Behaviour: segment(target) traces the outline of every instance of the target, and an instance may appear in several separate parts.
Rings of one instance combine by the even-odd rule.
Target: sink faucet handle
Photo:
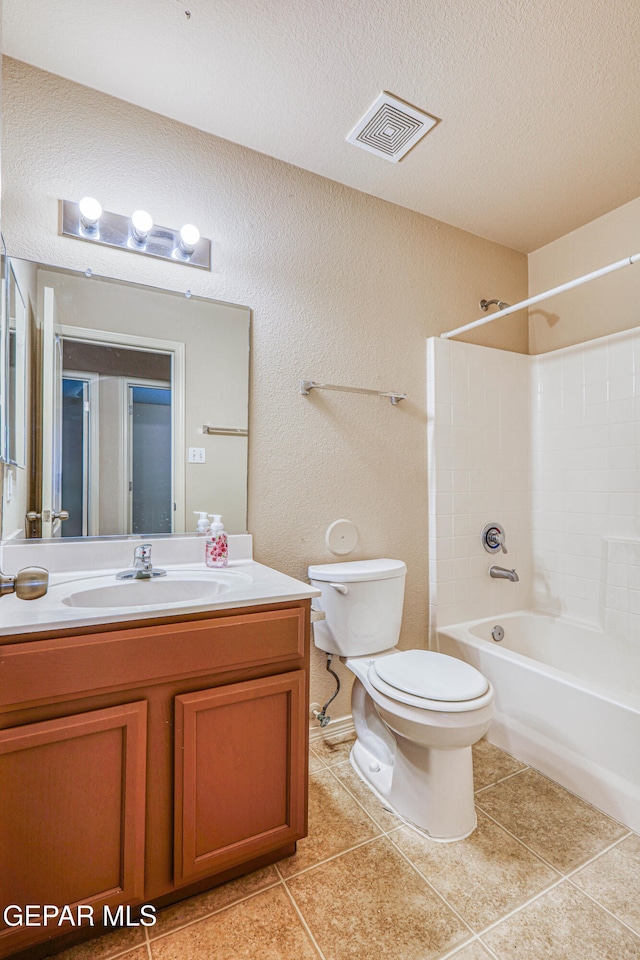
[[[152,544],[148,543],[139,545],[135,548],[134,553],[134,559],[141,560],[148,563],[151,559]]]

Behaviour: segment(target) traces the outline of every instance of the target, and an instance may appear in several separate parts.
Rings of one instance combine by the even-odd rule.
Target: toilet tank
[[[311,584],[322,591],[322,596],[314,599],[313,607],[326,613],[326,619],[314,622],[313,627],[315,645],[324,651],[342,656],[364,656],[377,653],[395,646],[400,634],[406,570],[405,562],[389,559],[378,559],[313,565],[307,569]]]

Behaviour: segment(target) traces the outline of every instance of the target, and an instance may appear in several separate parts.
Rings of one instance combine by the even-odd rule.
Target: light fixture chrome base
[[[211,241],[201,236],[191,254],[185,253],[180,245],[180,231],[154,224],[146,239],[141,241],[136,239],[130,218],[104,210],[94,227],[86,227],[82,224],[78,202],[60,200],[60,234],[65,236],[166,260],[207,270],[211,270]]]

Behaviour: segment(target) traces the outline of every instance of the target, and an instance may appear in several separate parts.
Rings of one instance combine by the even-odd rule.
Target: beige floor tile
[[[324,768],[325,764],[314,754],[312,749],[310,749],[309,754],[309,773],[317,772],[319,770]]]
[[[572,876],[574,882],[609,910],[640,934],[640,837],[634,834]]]
[[[386,837],[382,837],[319,866],[288,882],[289,889],[318,944],[328,960],[362,960],[366,958],[390,960],[434,960],[470,937],[469,932],[454,914],[408,864]]]
[[[381,830],[362,809],[335,778],[330,770],[326,769],[310,776],[309,781],[309,836],[298,842],[296,854],[279,862],[277,867],[283,876],[287,877],[379,834]]]
[[[329,737],[313,741],[311,745],[312,752],[326,765],[330,765],[344,761],[348,759],[352,747],[355,740],[355,734],[352,730],[351,732],[332,737]]]
[[[573,886],[569,881],[565,881],[485,934],[482,939],[500,960],[603,960],[637,960],[640,956],[640,939]]]
[[[450,956],[450,960],[493,960],[490,953],[483,947],[481,943],[477,941],[473,942],[465,946],[460,950]]]
[[[260,893],[253,897],[151,943],[151,954],[154,960],[259,960],[318,960],[316,951],[286,893],[281,885]]]
[[[333,767],[332,771],[364,807],[368,813],[385,832],[396,828],[403,823],[396,815],[385,809],[382,803],[363,782],[353,768],[350,762],[346,761]]]
[[[550,868],[488,818],[479,813],[477,830],[465,840],[453,843],[437,843],[427,840],[407,826],[392,834],[393,841],[429,881],[459,913],[466,922],[477,932],[499,919],[559,879],[559,874]]]
[[[473,763],[474,787],[476,791],[492,784],[520,770],[524,769],[526,765],[486,740],[482,739],[472,747]]]
[[[584,801],[574,796],[533,769],[526,769],[520,773],[476,795],[476,804],[559,870],[567,872],[582,864],[627,832],[625,828]]]
[[[157,938],[175,929],[186,925],[253,894],[266,887],[281,881],[273,865],[264,868],[167,907],[158,912],[156,924],[148,929],[150,938]]]
[[[56,956],[56,960],[108,960],[112,957],[125,953],[127,960],[147,960],[146,946],[141,947],[145,955],[138,956],[140,949],[134,949],[145,942],[144,927],[138,928],[121,928],[97,938],[78,945],[62,952]]]

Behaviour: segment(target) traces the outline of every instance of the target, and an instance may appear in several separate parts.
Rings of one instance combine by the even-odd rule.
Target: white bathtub
[[[495,688],[496,715],[486,738],[635,830],[640,831],[640,640],[614,641],[603,633],[566,621],[526,611],[444,627],[437,631],[437,649],[472,664],[486,676]],[[498,624],[504,628],[504,640],[495,642],[491,630]]]

